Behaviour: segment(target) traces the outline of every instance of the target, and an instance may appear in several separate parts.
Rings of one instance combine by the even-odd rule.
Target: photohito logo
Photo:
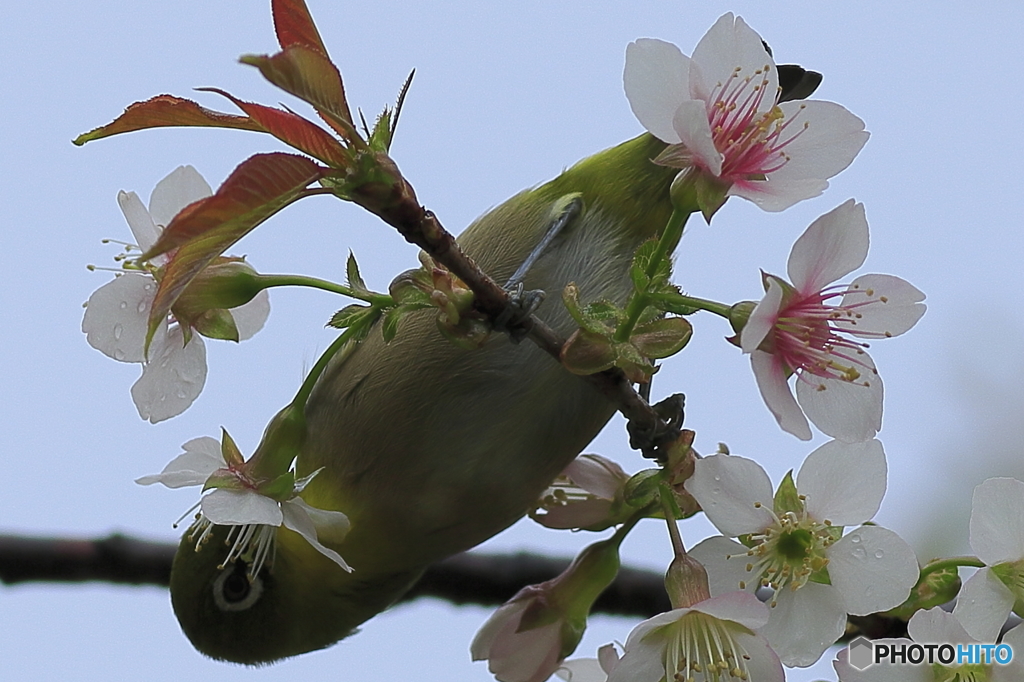
[[[895,665],[923,665],[940,664],[945,666],[956,665],[1008,665],[1013,659],[1013,650],[1009,644],[998,644],[962,643],[922,644],[914,642],[902,642],[876,643],[864,637],[858,637],[848,644],[848,658],[850,665],[858,670],[863,670],[875,664],[884,663]]]

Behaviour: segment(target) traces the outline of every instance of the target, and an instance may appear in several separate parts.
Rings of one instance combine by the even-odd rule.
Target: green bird
[[[430,564],[475,546],[513,524],[533,507],[545,487],[586,447],[612,416],[615,407],[580,376],[572,374],[531,342],[513,343],[507,336],[493,333],[479,350],[461,349],[439,333],[433,311],[421,310],[403,318],[396,337],[388,343],[377,329],[350,352],[339,353],[320,377],[306,405],[307,434],[295,468],[299,477],[323,469],[301,494],[315,508],[344,512],[352,527],[340,542],[319,538],[355,569],[349,574],[292,530],[277,528],[275,554],[254,577],[242,558],[222,568],[227,527],[214,526],[211,540],[198,549],[184,536],[172,565],[171,601],[182,628],[197,649],[210,657],[249,664],[261,664],[330,646],[394,603],[416,582]],[[458,239],[461,246],[495,281],[506,281],[542,246],[521,284],[550,294],[534,312],[565,339],[577,326],[558,296],[568,283],[577,283],[584,303],[604,299],[622,305],[632,290],[629,271],[636,248],[662,231],[673,210],[669,189],[678,170],[652,163],[667,144],[647,133],[583,160],[541,186],[521,192],[475,221]],[[780,65],[780,102],[809,96],[821,81],[821,75],[794,65]],[[556,225],[561,228],[546,245]]]
[[[616,408],[581,377],[573,375],[530,341],[515,344],[504,334],[492,334],[479,350],[463,350],[438,333],[434,311],[424,310],[406,316],[389,344],[376,329],[350,353],[339,354],[319,379],[306,407],[307,437],[295,464],[298,476],[324,468],[301,495],[313,507],[345,512],[352,529],[338,545],[324,539],[354,570],[348,574],[291,530],[278,528],[275,557],[250,581],[242,559],[220,570],[227,527],[219,526],[200,550],[184,537],[172,565],[171,592],[173,606],[183,630],[198,650],[214,658],[250,664],[265,663],[331,645],[400,598],[432,563],[473,547],[508,527],[529,511],[547,485],[582,451],[611,417]],[[534,313],[565,338],[577,328],[559,297],[566,284],[576,282],[585,301],[606,299],[623,305],[631,290],[629,268],[636,248],[662,230],[673,210],[668,191],[677,170],[653,164],[666,143],[645,134],[581,161],[544,185],[521,192],[475,221],[458,239],[463,249],[497,282],[508,280],[557,221],[566,223],[527,272],[524,287],[550,293]]]

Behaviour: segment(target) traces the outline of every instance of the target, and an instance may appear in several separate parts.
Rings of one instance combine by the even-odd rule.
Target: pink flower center
[[[861,316],[859,309],[874,302],[871,298],[874,293],[839,285],[802,297],[798,293],[780,309],[772,334],[773,352],[793,371],[800,371],[800,380],[810,381],[812,376],[855,382],[865,374],[872,375],[875,370],[864,358],[868,344],[841,335],[840,332],[850,332]],[[868,294],[863,301],[831,305],[826,301],[853,293]],[[874,334],[858,332],[861,336],[884,336],[884,333]]]
[[[772,66],[766,65],[751,76],[740,76],[741,68],[737,67],[725,82],[716,86],[707,104],[707,110],[714,146],[724,157],[721,178],[732,181],[758,179],[783,167],[790,160],[785,148],[807,128],[807,121],[793,134],[786,133],[797,117],[786,120],[782,110],[776,104],[779,92],[767,93],[769,80],[767,75]],[[767,111],[759,112],[765,97],[773,97],[773,107]]]

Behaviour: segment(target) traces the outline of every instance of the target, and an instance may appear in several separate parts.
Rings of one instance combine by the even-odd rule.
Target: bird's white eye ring
[[[223,611],[234,612],[247,610],[255,604],[261,596],[263,591],[263,581],[258,575],[251,578],[247,575],[247,567],[243,561],[236,561],[230,567],[226,567],[215,580],[212,587],[214,600],[218,608]]]

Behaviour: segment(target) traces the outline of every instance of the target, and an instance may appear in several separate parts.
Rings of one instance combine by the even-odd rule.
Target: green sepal
[[[626,503],[633,507],[640,509],[661,501],[660,487],[664,479],[663,470],[655,468],[640,471],[629,478],[623,488],[623,498]]]
[[[226,430],[222,427],[221,452],[222,456],[228,467],[239,467],[244,464],[244,458],[236,444]]]
[[[291,471],[287,471],[268,482],[259,486],[258,490],[261,495],[280,502],[286,501],[294,497],[295,487],[295,474]]]
[[[194,328],[198,333],[208,338],[239,342],[239,333],[234,318],[228,310],[222,309],[212,309],[204,312],[199,316],[189,321],[190,326]]]
[[[804,504],[799,495],[793,477],[793,470],[790,470],[781,481],[774,497],[773,508],[776,515],[781,516],[789,512],[793,512],[799,514],[804,511]]]
[[[931,608],[951,602],[958,594],[962,585],[956,566],[949,566],[945,568],[934,570],[929,570],[927,564],[922,571],[922,576],[906,601],[902,604],[887,612],[887,615],[907,620],[917,611]]]

